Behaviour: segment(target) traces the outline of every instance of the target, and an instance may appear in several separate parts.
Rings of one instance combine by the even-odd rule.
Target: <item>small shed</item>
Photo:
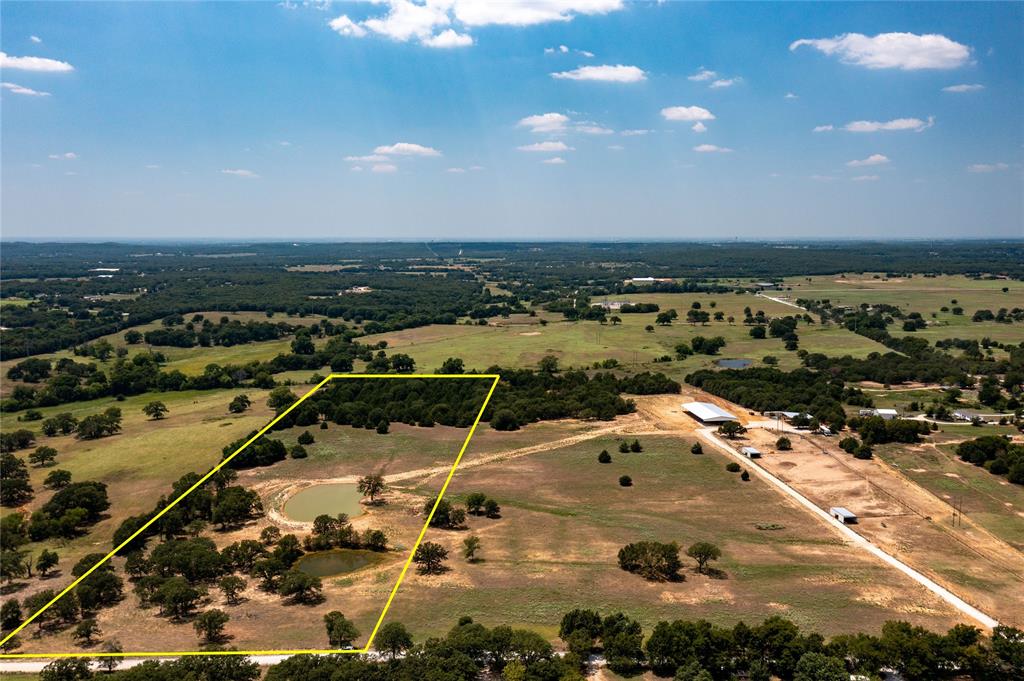
[[[829,511],[830,515],[844,524],[853,524],[857,523],[857,516],[853,513],[844,507],[831,507]]]
[[[745,446],[741,448],[741,453],[751,459],[757,458],[761,458],[761,452],[757,448],[750,446]]]
[[[885,420],[890,420],[898,418],[899,415],[896,409],[888,408],[881,408],[874,410],[875,415],[880,417]]]

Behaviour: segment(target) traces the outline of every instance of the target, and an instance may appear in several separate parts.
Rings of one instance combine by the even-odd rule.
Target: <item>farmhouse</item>
[[[607,311],[616,311],[621,309],[623,305],[627,305],[632,304],[628,301],[604,301],[598,304],[599,307]]]
[[[844,507],[831,507],[829,511],[830,515],[844,524],[855,524],[857,521],[857,516],[853,513]]]
[[[682,405],[684,410],[703,423],[723,423],[731,421],[736,421],[737,417],[725,411],[713,403],[703,402],[689,402]]]
[[[757,448],[750,446],[745,446],[741,448],[741,453],[751,459],[757,458],[761,458],[761,452]]]
[[[629,278],[623,281],[625,285],[633,284],[634,285],[648,285],[656,283],[670,283],[674,280],[670,278],[640,277]]]

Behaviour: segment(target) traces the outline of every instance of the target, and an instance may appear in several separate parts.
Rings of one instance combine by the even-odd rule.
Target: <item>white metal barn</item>
[[[831,507],[829,511],[830,515],[844,524],[855,524],[857,521],[857,516],[853,513],[844,507]]]
[[[741,453],[748,457],[752,459],[761,457],[761,452],[757,448],[750,446],[745,446],[741,448]]]
[[[730,421],[737,421],[737,417],[722,409],[713,403],[703,402],[689,402],[682,405],[684,410],[699,420],[704,423],[724,423]]]

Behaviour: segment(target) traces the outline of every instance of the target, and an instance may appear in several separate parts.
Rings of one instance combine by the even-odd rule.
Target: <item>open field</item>
[[[932,437],[936,441],[917,445],[887,445],[876,449],[876,454],[886,462],[900,470],[901,473],[951,506],[945,518],[935,518],[938,522],[952,523],[952,504],[959,506],[964,515],[1020,551],[1024,551],[1024,489],[988,472],[984,469],[962,461],[955,454],[956,443],[961,437],[942,433]]]
[[[920,487],[880,459],[858,460],[838,449],[836,439],[806,436],[792,437],[793,451],[776,451],[773,444],[778,434],[753,428],[745,437],[766,454],[758,463],[821,507],[844,506],[859,516],[855,531],[887,552],[925,574],[988,614],[1006,623],[1020,626],[1024,610],[1024,572],[1019,551],[968,517],[960,527],[949,526],[951,508],[943,499]]]
[[[621,325],[586,322],[553,321],[544,326],[539,325],[536,318],[523,317],[523,324],[512,324],[500,319],[501,326],[431,326],[366,337],[365,341],[386,340],[391,350],[412,355],[423,370],[437,368],[447,357],[461,357],[469,368],[485,369],[490,366],[532,367],[545,355],[556,355],[564,366],[588,367],[595,361],[615,359],[624,365],[639,365],[680,377],[696,369],[714,366],[714,360],[722,358],[747,358],[759,363],[765,355],[776,355],[782,368],[794,368],[800,364],[794,352],[787,352],[778,338],[756,340],[749,337],[749,328],[741,323],[745,305],[773,316],[797,313],[793,308],[759,297],[730,294],[715,295],[679,294],[641,294],[628,296],[631,302],[656,302],[664,310],[675,308],[683,318],[693,302],[701,302],[703,311],[720,311],[735,318],[735,324],[725,321],[693,326],[680,319],[670,326],[656,326],[653,332],[644,331],[646,326],[655,324],[656,314],[621,314]],[[801,325],[798,329],[801,347],[813,352],[864,357],[873,352],[885,351],[884,346],[835,326]],[[674,346],[698,335],[707,337],[721,335],[728,343],[718,356],[695,355],[681,361],[654,364],[654,360],[664,355],[674,356]],[[628,297],[619,296],[608,298],[623,300]]]
[[[265,405],[266,391],[247,390],[254,407],[240,415],[228,414],[227,405],[238,391],[169,392],[160,396],[170,411],[165,419],[151,422],[141,411],[142,406],[152,399],[152,395],[131,397],[119,402],[111,398],[42,409],[46,417],[58,412],[70,412],[79,418],[115,405],[123,411],[123,431],[115,435],[95,440],[79,440],[72,436],[47,437],[37,433],[38,443],[54,447],[58,452],[57,463],[50,467],[30,467],[31,483],[35,491],[34,499],[19,510],[30,512],[42,506],[53,495],[41,483],[51,469],[58,468],[71,471],[73,481],[98,481],[107,484],[111,507],[105,518],[91,528],[87,534],[69,541],[54,539],[27,545],[34,555],[45,548],[56,551],[60,558],[60,571],[48,580],[28,580],[24,589],[17,592],[19,598],[41,589],[62,587],[71,581],[69,569],[87,553],[110,551],[113,534],[124,518],[152,510],[160,496],[167,494],[173,482],[188,472],[204,472],[220,461],[222,447],[266,423],[273,414]],[[6,431],[13,417],[5,416],[3,423]],[[3,515],[13,511],[3,507]]]
[[[929,324],[927,328],[914,333],[932,342],[948,338],[991,338],[996,341],[1019,343],[1024,334],[1020,324],[1002,324],[994,322],[971,322],[975,310],[986,309],[997,312],[999,308],[1024,308],[1024,282],[1009,280],[975,280],[962,276],[914,277],[906,279],[875,279],[871,273],[864,275],[794,277],[784,280],[787,289],[774,294],[794,301],[799,298],[828,299],[835,305],[858,306],[863,303],[872,304],[884,303],[900,307],[906,313],[919,311]],[[964,315],[954,315],[951,311],[956,306],[963,307]],[[943,305],[951,310],[941,312]]]

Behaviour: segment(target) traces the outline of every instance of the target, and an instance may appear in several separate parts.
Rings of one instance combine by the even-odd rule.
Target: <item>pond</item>
[[[283,509],[285,515],[294,520],[302,522],[311,522],[318,516],[324,514],[335,516],[340,513],[344,513],[352,517],[362,514],[362,507],[360,503],[362,496],[354,483],[329,483],[306,488],[298,492],[285,502]]]
[[[385,553],[364,550],[346,549],[336,549],[325,551],[313,552],[302,556],[296,564],[297,569],[309,575],[320,577],[329,577],[354,572],[365,567],[376,565],[382,562],[387,558]]]
[[[746,359],[720,359],[715,361],[715,364],[720,367],[730,369],[743,369],[752,365],[752,360]]]

